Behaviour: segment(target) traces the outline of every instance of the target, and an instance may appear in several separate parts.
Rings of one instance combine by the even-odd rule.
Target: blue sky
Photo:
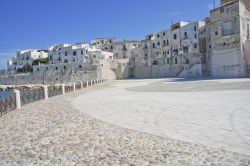
[[[116,37],[119,39],[141,39],[148,34],[166,29],[170,26],[171,22],[184,21],[193,21],[202,20],[209,15],[209,9],[211,9],[213,0],[126,0],[0,0],[0,68],[5,67],[6,60],[15,55],[15,51],[30,48],[46,48],[51,45],[62,43],[89,42],[97,37]],[[219,0],[216,0],[218,6]]]

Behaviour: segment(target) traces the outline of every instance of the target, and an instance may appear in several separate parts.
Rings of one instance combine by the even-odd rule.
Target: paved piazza
[[[211,80],[190,81],[186,80],[165,79],[161,80],[115,81],[112,88],[97,91],[78,97],[74,102],[76,108],[91,116],[106,122],[127,128],[145,132],[164,137],[188,142],[197,143],[229,150],[250,155],[250,79]]]
[[[0,165],[84,165],[88,166],[105,165],[116,165],[131,166],[140,165],[195,166],[207,165],[212,166],[250,166],[250,83],[250,79],[208,80],[193,81],[168,79],[159,79],[157,80],[136,80],[114,81],[62,96],[55,97],[24,106],[21,110],[13,111],[0,118]]]

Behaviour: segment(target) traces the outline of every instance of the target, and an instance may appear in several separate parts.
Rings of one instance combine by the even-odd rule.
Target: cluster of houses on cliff
[[[172,25],[168,29],[147,35],[144,40],[130,40],[118,41],[114,38],[99,38],[89,44],[85,43],[55,45],[45,50],[26,50],[17,52],[17,56],[8,62],[8,74],[15,74],[18,70],[29,66],[33,66],[33,73],[39,73],[47,71],[66,70],[74,65],[74,70],[81,69],[83,64],[89,64],[98,66],[98,69],[104,79],[150,78],[175,77],[194,77],[205,76],[225,78],[226,77],[245,77],[250,76],[250,0],[221,0],[221,6],[210,11],[210,16],[203,21],[187,22],[179,22]],[[47,59],[46,63],[39,62],[39,59]],[[34,60],[38,60],[38,64],[33,64]]]

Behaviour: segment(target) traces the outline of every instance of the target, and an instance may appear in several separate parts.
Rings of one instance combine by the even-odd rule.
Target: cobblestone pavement
[[[174,140],[118,127],[95,119],[74,109],[71,104],[72,100],[79,96],[83,96],[103,89],[103,87],[95,87],[62,96],[58,96],[50,99],[37,102],[24,106],[21,110],[13,111],[0,119],[0,165],[84,165],[88,166],[111,165],[121,165],[125,166],[142,165],[166,165],[171,166],[175,165],[186,166],[196,166],[206,165],[217,166],[233,165],[246,166],[250,165],[250,157],[246,155],[201,145]],[[96,106],[100,102],[94,98],[91,99],[96,101]]]

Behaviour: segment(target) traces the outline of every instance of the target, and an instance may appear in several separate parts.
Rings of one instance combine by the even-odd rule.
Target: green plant
[[[28,64],[27,64],[22,67],[24,68],[21,68],[17,69],[17,72],[20,73],[24,73],[33,72],[33,67]]]
[[[33,65],[39,65],[39,63],[43,64],[47,64],[49,60],[48,58],[41,58],[33,60],[32,66]]]

